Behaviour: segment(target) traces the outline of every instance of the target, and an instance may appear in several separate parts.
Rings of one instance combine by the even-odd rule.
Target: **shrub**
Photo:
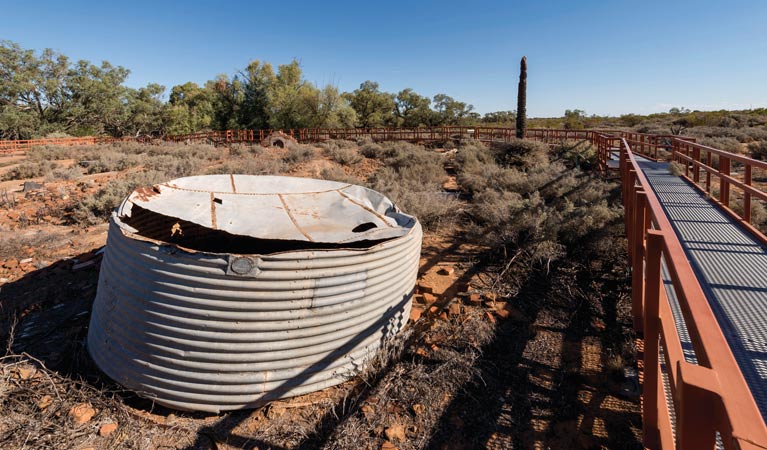
[[[748,149],[751,156],[753,159],[767,160],[767,140],[753,142],[748,145]]]
[[[8,171],[3,177],[4,180],[21,180],[46,176],[52,173],[53,170],[59,167],[57,163],[49,161],[25,161]]]
[[[527,168],[539,167],[548,165],[549,161],[549,150],[548,145],[541,142],[524,139],[515,139],[510,142],[499,145],[498,150],[499,153],[498,158],[501,163],[507,166]]]
[[[743,153],[743,148],[741,144],[737,139],[730,137],[704,137],[697,140],[701,144],[718,149],[734,153]]]
[[[314,152],[311,147],[299,144],[290,143],[288,147],[289,147],[287,154],[282,158],[284,162],[293,165],[295,165],[312,160],[314,157]]]
[[[51,173],[46,176],[46,181],[65,180],[75,180],[81,177],[82,173],[80,169],[76,166],[71,166],[67,168],[54,169]]]
[[[146,169],[163,173],[166,179],[172,179],[191,175],[197,173],[203,164],[201,160],[189,157],[180,157],[170,154],[160,155],[149,158],[143,164]]]
[[[109,181],[106,186],[95,193],[84,198],[71,210],[70,219],[75,223],[83,225],[94,225],[105,221],[116,207],[134,190],[140,186],[150,186],[167,180],[164,173],[156,171],[143,171],[130,174],[124,178]]]
[[[264,158],[240,158],[230,159],[224,162],[222,166],[216,167],[208,170],[208,174],[236,174],[259,175],[278,175],[285,172],[287,168],[284,162],[278,159],[262,157]]]
[[[90,152],[85,155],[87,162],[87,173],[90,174],[116,171],[120,171],[140,165],[142,161],[141,155],[133,154],[127,154],[111,149],[103,149]]]
[[[369,187],[384,194],[405,212],[416,217],[425,228],[434,228],[447,222],[453,218],[460,205],[459,201],[451,194],[444,192],[440,184],[426,181],[419,177],[417,171],[408,170],[402,173],[391,167],[384,167],[373,175],[369,181]]]
[[[324,154],[340,164],[345,165],[350,165],[359,163],[363,158],[358,152],[354,143],[350,141],[326,141],[319,146],[323,148]]]
[[[360,184],[360,180],[353,176],[348,174],[341,168],[337,166],[333,166],[322,169],[320,173],[320,178],[327,180],[340,182],[359,185]]]

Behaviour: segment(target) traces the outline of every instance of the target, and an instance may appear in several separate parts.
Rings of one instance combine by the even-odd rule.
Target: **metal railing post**
[[[655,230],[649,230],[647,234],[646,277],[646,284],[644,320],[644,358],[643,403],[642,407],[644,447],[650,449],[658,449],[660,440],[659,406],[658,401],[659,397],[658,392],[662,385],[660,378],[660,314],[659,307],[661,284],[661,259],[664,236],[662,232]]]

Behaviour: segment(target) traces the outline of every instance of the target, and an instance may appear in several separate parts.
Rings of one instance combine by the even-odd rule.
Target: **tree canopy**
[[[470,105],[441,93],[430,99],[407,87],[396,94],[382,91],[376,81],[364,81],[355,91],[342,93],[335,85],[318,86],[306,80],[299,62],[294,60],[275,69],[269,62],[253,60],[243,69],[231,75],[222,74],[200,85],[191,81],[173,86],[167,96],[165,86],[152,83],[139,88],[125,86],[130,70],[104,61],[97,65],[84,60],[74,62],[50,48],[39,52],[22,48],[12,41],[0,41],[0,139],[23,139],[43,137],[53,134],[126,136],[183,134],[214,129],[260,129],[378,127],[409,127],[470,124],[489,119],[507,121],[508,115],[479,116]]]

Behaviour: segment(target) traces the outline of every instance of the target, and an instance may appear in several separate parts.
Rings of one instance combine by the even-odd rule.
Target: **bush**
[[[425,228],[435,228],[448,222],[453,219],[461,203],[452,194],[444,192],[440,184],[429,182],[420,178],[417,171],[408,169],[402,173],[391,167],[384,167],[372,176],[368,184],[370,188],[382,193],[389,198],[406,213],[415,216]]]
[[[11,169],[3,176],[3,180],[21,180],[46,176],[52,173],[53,170],[59,167],[57,163],[49,161],[26,161]]]
[[[721,150],[739,154],[743,153],[743,147],[740,142],[736,139],[731,137],[703,137],[698,140],[698,143]]]
[[[391,142],[380,146],[378,157],[383,158],[385,166],[371,176],[368,182],[369,187],[386,195],[404,211],[417,217],[424,227],[433,228],[454,217],[460,203],[453,194],[444,192],[442,185],[447,178],[442,155],[426,150],[424,147],[402,142]],[[378,144],[367,144],[371,146]]]
[[[230,159],[224,162],[222,166],[216,167],[208,170],[208,174],[235,174],[258,175],[278,175],[284,173],[287,168],[282,160],[264,157],[262,158],[242,158]]]
[[[293,165],[295,165],[312,160],[314,157],[314,152],[311,147],[299,144],[290,143],[288,147],[289,147],[287,154],[282,158],[284,162]]]
[[[202,160],[189,157],[180,157],[170,154],[165,154],[152,157],[147,159],[143,164],[146,169],[159,172],[164,174],[164,178],[169,179],[178,178],[198,173],[202,165]]]
[[[46,176],[46,181],[67,180],[76,180],[82,176],[82,171],[76,166],[71,166],[67,168],[56,169]]]
[[[323,169],[320,173],[320,178],[327,180],[358,185],[361,184],[360,180],[353,176],[346,173],[342,168],[336,166],[332,166]]]
[[[753,142],[748,145],[748,149],[751,156],[753,159],[767,160],[767,139],[762,141]]]
[[[363,158],[357,151],[355,143],[350,141],[328,141],[321,144],[320,145],[323,149],[324,154],[340,164],[345,165],[351,165],[359,163]]]
[[[85,156],[87,163],[87,173],[91,174],[126,170],[129,168],[135,167],[141,164],[142,160],[141,156],[134,154],[127,154],[111,149],[101,149],[103,150],[89,152]]]
[[[165,174],[157,171],[143,171],[130,174],[124,178],[109,181],[106,186],[95,193],[84,198],[72,209],[70,216],[72,222],[83,225],[94,225],[106,221],[114,209],[134,190],[140,186],[148,186],[167,181]]]

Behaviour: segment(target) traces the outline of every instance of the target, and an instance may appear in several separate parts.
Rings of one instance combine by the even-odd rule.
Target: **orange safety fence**
[[[441,126],[443,127],[395,128],[307,129],[269,130],[233,130],[201,132],[181,135],[174,135],[155,138],[143,137],[138,138],[86,137],[24,140],[0,140],[0,154],[28,150],[35,147],[48,145],[59,146],[90,145],[129,141],[150,142],[210,142],[216,144],[225,144],[243,142],[262,142],[273,133],[281,132],[301,142],[315,142],[333,139],[349,139],[368,138],[375,141],[400,140],[421,142],[454,140],[459,139],[473,139],[485,142],[509,142],[515,138],[515,128],[454,126]],[[549,142],[576,140],[593,140],[594,132],[589,130],[569,130],[527,129],[526,138]]]
[[[718,431],[725,449],[748,449],[767,448],[767,429],[759,410],[671,224],[639,165],[628,141],[624,137],[621,141],[620,165],[629,253],[632,266],[632,310],[635,328],[644,334],[643,424],[645,447],[651,449],[715,449]],[[682,311],[699,364],[688,363],[685,359],[667,294],[661,275],[661,264],[666,266],[675,293]],[[671,406],[667,402],[662,373],[667,374],[671,400]]]

